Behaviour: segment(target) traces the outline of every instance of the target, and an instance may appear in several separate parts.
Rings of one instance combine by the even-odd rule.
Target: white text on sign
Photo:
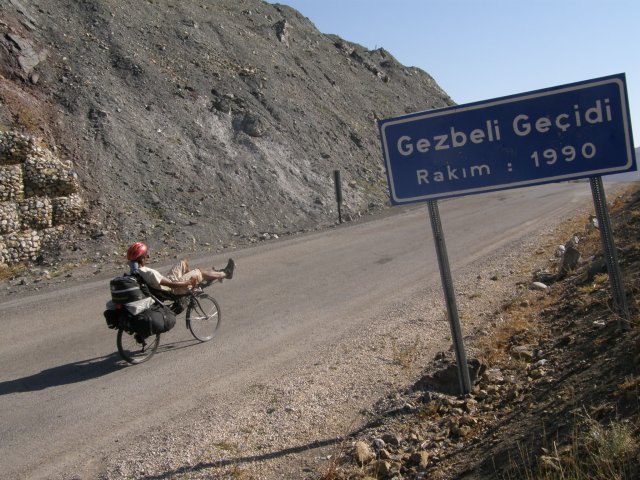
[[[609,99],[605,98],[597,101],[587,109],[583,109],[578,105],[573,105],[573,112],[565,112],[552,116],[542,116],[533,119],[528,115],[523,113],[516,115],[511,123],[513,133],[519,137],[524,137],[534,132],[541,133],[548,133],[555,129],[564,132],[572,128],[579,128],[584,126],[604,123],[613,121]],[[423,154],[468,146],[469,143],[478,145],[487,142],[501,141],[501,128],[498,120],[489,119],[485,121],[483,125],[468,132],[461,131],[452,126],[445,133],[434,135],[430,138],[420,138],[416,140],[407,135],[399,137],[396,146],[399,155],[406,157],[413,155],[414,153]]]

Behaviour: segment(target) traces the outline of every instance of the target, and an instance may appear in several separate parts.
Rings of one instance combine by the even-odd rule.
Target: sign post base
[[[614,304],[620,319],[618,327],[622,330],[627,330],[629,327],[629,312],[616,250],[610,218],[607,206],[602,178],[598,176],[590,178],[591,189],[605,258]]]

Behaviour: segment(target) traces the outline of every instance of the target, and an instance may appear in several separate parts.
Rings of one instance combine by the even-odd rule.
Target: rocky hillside
[[[42,262],[101,256],[121,259],[124,245],[142,238],[159,253],[211,250],[333,224],[337,220],[332,173],[335,168],[342,171],[345,218],[349,219],[385,207],[386,192],[375,119],[452,104],[451,100],[425,71],[403,66],[383,49],[371,51],[332,35],[321,34],[310,21],[291,8],[253,0],[219,0],[211,2],[152,0],[42,0],[35,2],[0,0],[0,130],[32,135],[65,162],[73,162],[87,210],[80,223],[67,227],[56,248],[42,253]]]

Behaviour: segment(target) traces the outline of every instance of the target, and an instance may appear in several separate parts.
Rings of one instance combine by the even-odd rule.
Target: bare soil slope
[[[70,229],[57,250],[45,255],[45,261],[102,256],[121,258],[123,247],[138,238],[150,242],[155,251],[212,250],[329,225],[336,221],[332,171],[340,168],[345,189],[345,219],[350,219],[384,207],[387,199],[375,119],[449,105],[453,103],[426,72],[403,66],[382,48],[372,51],[318,31],[310,21],[292,9],[255,0],[183,1],[94,0],[90,1],[44,0],[34,3],[15,0],[0,0],[0,129],[13,129],[41,137],[61,158],[74,161],[90,210],[76,229]]]

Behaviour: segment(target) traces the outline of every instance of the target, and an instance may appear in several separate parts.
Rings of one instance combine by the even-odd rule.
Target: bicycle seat
[[[144,295],[148,297],[148,296],[152,296],[159,300],[163,301],[170,300],[174,300],[169,296],[173,295],[172,292],[156,289],[151,287],[143,278],[140,274],[136,272],[133,275],[137,280]]]
[[[171,292],[160,290],[153,289],[149,289],[151,295],[161,301],[171,301],[176,300],[179,296],[176,295]]]

